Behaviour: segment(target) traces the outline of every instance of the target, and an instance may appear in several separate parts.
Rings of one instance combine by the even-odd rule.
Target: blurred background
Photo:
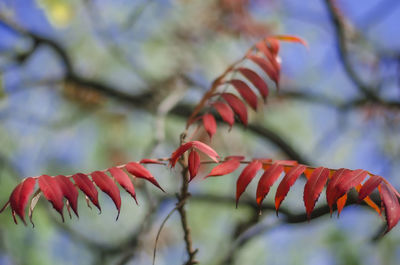
[[[400,188],[400,143],[399,139],[400,125],[400,0],[363,1],[325,0],[300,1],[292,0],[68,0],[1,0],[0,9],[0,202],[5,204],[14,186],[26,176],[69,174],[92,171],[143,158],[166,157],[179,145],[179,134],[183,131],[189,112],[210,86],[211,82],[232,63],[243,56],[247,49],[262,37],[273,34],[297,35],[309,43],[308,49],[298,44],[284,43],[281,48],[282,72],[280,92],[271,91],[267,106],[257,113],[250,112],[250,127],[245,130],[238,125],[228,134],[228,127],[220,125],[211,145],[222,155],[244,154],[248,157],[267,157],[277,159],[292,159],[314,166],[362,168],[387,178],[395,187]],[[397,227],[382,239],[375,239],[385,224],[381,217],[366,207],[350,206],[344,209],[339,220],[326,214],[311,221],[292,222],[283,215],[277,219],[274,212],[264,211],[262,216],[244,204],[234,207],[237,172],[231,175],[203,181],[199,178],[191,183],[190,191],[193,195],[187,207],[195,248],[199,248],[198,259],[202,264],[350,264],[400,264],[400,231]],[[35,228],[14,225],[9,209],[0,215],[0,265],[93,264],[151,264],[156,233],[162,221],[175,204],[175,195],[181,182],[178,171],[150,165],[150,170],[167,192],[163,193],[142,181],[135,181],[140,207],[122,190],[122,208],[119,220],[115,221],[117,212],[110,198],[100,193],[103,213],[88,209],[81,193],[79,201],[80,217],[63,222],[47,201],[41,199],[34,213]],[[176,213],[166,224],[159,240],[156,264],[182,264],[186,257],[179,217]],[[300,180],[293,187],[282,207],[295,216],[305,214],[302,199],[304,181]],[[253,199],[256,184],[252,183],[242,199]],[[201,174],[206,175],[210,168],[202,168]],[[269,195],[265,203],[272,203],[273,196]],[[322,197],[317,206],[323,206],[325,202]]]

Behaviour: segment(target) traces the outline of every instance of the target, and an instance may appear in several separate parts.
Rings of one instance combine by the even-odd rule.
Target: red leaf
[[[277,71],[270,61],[268,60],[252,54],[251,54],[247,56],[249,57],[248,58],[255,63],[267,74],[269,78],[275,82],[275,84],[278,84],[279,80],[279,76]]]
[[[214,117],[212,114],[206,113],[208,114],[204,114],[202,117],[204,127],[208,134],[211,140],[212,137],[215,133],[217,129],[217,125]]]
[[[253,161],[245,167],[240,175],[237,180],[236,189],[236,207],[237,207],[239,199],[243,192],[244,192],[251,181],[256,175],[258,171],[262,168],[262,163],[257,160],[256,160],[254,161]]]
[[[218,163],[219,156],[212,148],[205,144],[201,142],[197,141],[192,141],[182,145],[172,153],[170,160],[170,163],[171,167],[174,167],[178,159],[189,149],[194,147],[195,148],[209,156],[212,160]]]
[[[386,233],[388,232],[399,222],[400,218],[400,205],[397,197],[395,193],[383,182],[379,185],[379,190],[382,201],[382,206],[384,206],[386,219],[387,223],[387,228],[385,232]]]
[[[376,175],[372,175],[362,186],[362,187],[359,192],[358,198],[358,202],[361,202],[363,199],[371,194],[373,190],[377,188],[378,186],[382,181],[382,177]]]
[[[164,165],[164,162],[153,159],[143,159],[138,163],[143,164],[159,164]]]
[[[332,213],[332,207],[339,197],[343,195],[344,194],[338,194],[337,188],[336,188],[338,184],[344,180],[349,178],[353,175],[353,171],[349,170],[350,169],[341,168],[336,171],[331,177],[326,190],[326,196],[328,205],[330,208]]]
[[[36,179],[31,177],[28,177],[15,187],[13,191],[10,196],[9,200],[0,211],[1,212],[10,204],[14,221],[17,225],[17,219],[16,221],[15,214],[16,214],[20,217],[24,224],[26,225],[25,216],[25,208],[29,200],[29,198],[32,194],[36,183]]]
[[[230,106],[223,102],[216,102],[212,104],[214,105],[213,106],[217,111],[223,120],[230,125],[231,128],[234,123],[234,113]]]
[[[126,170],[131,174],[138,178],[141,178],[146,180],[150,182],[164,192],[164,191],[156,180],[148,170],[144,167],[138,163],[134,162],[129,162],[125,167]]]
[[[200,167],[200,157],[198,153],[196,151],[192,150],[189,155],[188,161],[188,165],[190,176],[190,181],[197,175],[199,167]]]
[[[294,167],[284,176],[277,189],[277,191],[275,197],[275,206],[277,213],[280,206],[290,189],[290,188],[295,182],[301,174],[305,171],[307,167],[303,165],[298,165]]]
[[[43,175],[38,178],[38,182],[40,189],[42,192],[45,198],[52,203],[53,207],[56,211],[60,213],[61,217],[64,222],[63,209],[64,204],[63,202],[63,198],[64,196],[60,186],[59,185],[57,181],[53,178],[47,175]]]
[[[266,40],[268,43],[270,47],[269,47],[272,53],[276,55],[278,54],[280,47],[279,41],[277,40],[276,36],[272,36],[274,37],[270,37],[266,38]]]
[[[258,205],[261,206],[262,202],[269,192],[270,188],[276,181],[283,171],[284,170],[283,166],[278,164],[279,163],[274,163],[272,166],[267,169],[261,177],[257,186],[256,199]]]
[[[129,176],[121,169],[116,167],[113,167],[108,170],[110,173],[116,180],[134,199],[137,205],[136,193],[135,192],[134,186]]]
[[[256,94],[252,91],[252,90],[244,81],[236,79],[232,79],[234,80],[230,80],[228,83],[232,84],[240,94],[242,97],[250,106],[252,108],[256,111],[257,111],[257,104],[258,102]]]
[[[211,171],[205,178],[213,176],[221,176],[229,174],[235,171],[240,165],[240,160],[236,159],[231,159],[229,160],[224,162],[218,165],[211,170]]]
[[[99,204],[98,197],[98,192],[92,181],[89,179],[87,175],[80,173],[75,174],[71,177],[74,179],[75,183],[80,190],[82,190],[82,191],[99,210],[101,213],[101,208]]]
[[[237,70],[257,88],[261,95],[264,99],[265,100],[268,96],[269,91],[267,83],[255,72],[254,71],[247,68],[238,68]]]
[[[313,211],[315,204],[317,201],[328,179],[329,175],[329,169],[322,167],[320,167],[315,169],[312,173],[305,186],[304,191],[303,198],[305,206],[308,219],[310,219],[311,215],[312,210]]]
[[[351,175],[346,178],[341,178],[337,184],[336,185],[336,197],[340,197],[347,193],[351,188],[355,187],[361,183],[365,178],[368,174],[368,172],[364,170],[360,169],[352,171]]]
[[[96,171],[91,173],[92,178],[95,184],[112,199],[118,211],[117,218],[116,217],[117,221],[120,213],[121,202],[120,193],[118,188],[114,181],[106,174],[100,171]]]
[[[270,61],[277,74],[278,79],[279,81],[280,72],[280,68],[281,68],[279,63],[277,60],[277,54],[273,54],[269,48],[268,49],[267,44],[265,41],[261,41],[256,44],[256,48],[264,54],[268,61]]]
[[[78,212],[78,195],[79,195],[78,191],[70,180],[70,179],[62,175],[59,175],[54,178],[58,184],[64,197],[66,198],[71,206],[72,210],[73,210],[77,217],[79,217]]]
[[[247,114],[247,110],[246,106],[238,97],[233,94],[229,93],[223,93],[221,96],[229,105],[238,116],[242,123],[246,126],[247,126],[248,122]]]

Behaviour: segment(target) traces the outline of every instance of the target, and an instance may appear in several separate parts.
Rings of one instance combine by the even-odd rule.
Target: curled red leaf
[[[218,101],[214,103],[212,105],[217,111],[223,120],[231,126],[229,127],[232,127],[234,123],[234,113],[231,107],[225,103],[223,102]]]
[[[235,171],[240,165],[240,160],[236,159],[231,159],[226,161],[225,161],[222,163],[213,168],[211,171],[205,178],[210,177],[221,176],[229,174]]]
[[[250,81],[259,92],[263,98],[264,100],[268,97],[269,91],[267,83],[255,72],[254,71],[247,68],[238,68],[237,70],[247,79]]]
[[[105,193],[112,199],[116,207],[118,212],[116,220],[117,219],[118,219],[120,213],[121,203],[120,193],[118,188],[114,181],[106,174],[103,172],[99,171],[95,171],[91,173],[92,178],[95,184]]]
[[[243,123],[246,127],[248,123],[247,110],[246,106],[238,97],[231,93],[223,93],[221,96],[229,105],[238,116],[242,123]]]
[[[217,125],[215,119],[213,115],[209,113],[202,115],[203,125],[210,138],[214,135],[217,129]]]
[[[78,195],[79,195],[78,191],[74,185],[70,180],[70,179],[62,175],[59,175],[54,178],[58,184],[64,197],[67,199],[72,209],[77,217],[79,217],[78,212]]]
[[[328,179],[329,175],[329,169],[322,167],[318,167],[320,168],[317,168],[313,171],[304,188],[304,191],[303,198],[305,206],[308,219],[310,219],[311,215],[311,213],[313,210],[315,205]]]
[[[385,232],[386,233],[388,232],[399,222],[400,218],[400,205],[397,197],[395,193],[383,182],[379,185],[379,191],[382,203],[383,208],[385,209],[385,213],[387,224],[387,228]]]
[[[361,202],[363,200],[373,192],[379,185],[382,181],[382,177],[375,175],[373,175],[364,183],[359,191],[358,200],[358,202]]]
[[[16,221],[15,214],[16,214],[20,217],[24,224],[26,225],[25,216],[25,209],[30,197],[32,194],[34,190],[34,188],[36,184],[36,179],[31,177],[27,177],[29,178],[24,179],[21,183],[16,186],[12,192],[8,201],[3,207],[0,211],[0,213],[4,211],[8,205],[10,205],[14,221],[17,225],[17,219]]]
[[[188,165],[190,177],[190,181],[197,175],[200,165],[200,157],[198,153],[194,150],[192,150],[189,155],[188,161]]]
[[[101,213],[101,208],[99,204],[98,197],[98,192],[92,181],[88,178],[88,176],[82,173],[77,173],[72,176],[77,186],[90,200],[99,210]]]
[[[302,165],[298,165],[294,167],[284,176],[277,189],[277,191],[275,197],[275,206],[277,213],[280,206],[282,202],[285,198],[290,189],[290,188],[296,181],[301,174],[306,170],[306,166]]]
[[[236,189],[236,207],[237,207],[239,199],[243,192],[244,192],[251,181],[256,175],[258,171],[262,168],[262,163],[257,160],[254,160],[244,168],[237,180]]]
[[[277,163],[274,163],[273,165],[266,170],[265,171],[261,177],[258,184],[256,194],[256,200],[258,205],[261,206],[262,203],[264,199],[268,194],[271,187],[276,181],[284,170],[283,166]]]
[[[174,167],[179,158],[188,150],[191,148],[195,148],[208,156],[214,161],[218,163],[219,157],[219,155],[209,146],[199,141],[193,141],[183,144],[171,154],[170,163],[171,167]]]
[[[256,94],[252,91],[252,90],[244,81],[236,79],[232,79],[234,80],[230,80],[228,83],[232,84],[242,97],[250,106],[250,107],[256,111],[257,111],[257,106],[258,102]]]
[[[126,163],[125,169],[131,174],[138,178],[141,178],[146,180],[150,182],[164,192],[164,191],[161,187],[157,181],[147,169],[140,164],[135,162],[131,162],[127,164]]]
[[[110,173],[121,186],[123,188],[133,197],[137,205],[136,193],[135,192],[134,186],[129,176],[121,169],[116,167],[113,167],[108,170]]]
[[[55,179],[50,176],[46,175],[43,175],[38,178],[38,182],[40,189],[42,192],[45,198],[52,203],[53,208],[58,212],[59,212],[64,222],[63,209],[64,204],[63,199],[64,195],[58,183]]]

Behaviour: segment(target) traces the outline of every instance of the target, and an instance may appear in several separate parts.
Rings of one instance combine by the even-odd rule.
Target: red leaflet
[[[77,217],[79,217],[77,208],[78,206],[78,191],[75,187],[73,183],[66,177],[62,175],[59,175],[54,178],[55,180],[58,184],[64,197],[66,198],[71,206],[72,210],[73,210]]]
[[[290,189],[290,188],[295,182],[302,173],[306,170],[306,166],[302,165],[298,165],[294,167],[284,176],[277,189],[277,191],[275,197],[275,206],[277,213],[280,206]]]
[[[62,191],[57,181],[53,178],[47,175],[43,175],[38,178],[38,182],[40,189],[42,192],[45,198],[52,203],[54,209],[59,212],[61,216],[63,221],[64,221],[63,210],[64,203],[63,202],[63,198],[64,196]]]
[[[138,163],[143,164],[162,164],[163,166],[164,162],[153,159],[143,159]]]
[[[122,169],[115,167],[113,167],[108,170],[110,173],[121,186],[122,187],[133,197],[137,205],[136,195],[135,191],[134,186],[130,178]]]
[[[80,173],[75,174],[71,177],[74,179],[75,183],[80,190],[84,193],[97,208],[101,211],[101,208],[99,204],[98,197],[98,192],[96,188],[92,182],[88,177],[87,175]]]
[[[224,162],[218,165],[211,170],[211,171],[205,178],[213,176],[221,176],[229,174],[235,171],[240,165],[240,160],[236,159],[231,159],[229,160]]]
[[[337,206],[338,218],[342,210],[346,204],[347,200],[347,193],[346,193],[337,200]]]
[[[257,160],[256,160],[254,161],[253,161],[244,168],[242,172],[238,178],[236,186],[236,207],[237,207],[239,199],[243,192],[244,192],[251,181],[256,175],[256,174],[262,167],[262,163]]]
[[[192,150],[189,155],[188,161],[188,165],[190,176],[190,181],[197,175],[199,167],[200,167],[200,157],[198,153],[194,150]]]
[[[284,170],[283,166],[278,164],[279,163],[274,163],[272,166],[267,169],[261,177],[258,184],[256,194],[256,200],[258,205],[261,206],[262,202],[267,195],[270,189],[270,188],[275,182]]]
[[[382,207],[383,205],[385,209],[385,213],[387,224],[387,228],[385,232],[386,233],[388,232],[399,222],[400,218],[400,205],[397,197],[395,193],[383,182],[378,186],[379,190],[382,201]]]
[[[126,170],[131,174],[137,177],[137,178],[141,178],[146,180],[150,182],[164,192],[164,191],[156,180],[148,170],[138,163],[134,162],[129,162],[125,167]]]
[[[307,182],[305,186],[304,191],[303,198],[305,206],[308,219],[310,219],[311,215],[312,210],[313,211],[315,204],[317,201],[328,179],[329,175],[329,169],[323,167],[319,167],[314,170]]]
[[[250,106],[250,107],[256,111],[257,111],[257,104],[258,102],[256,94],[251,90],[251,89],[244,81],[236,79],[232,79],[234,80],[230,80],[228,83],[232,84],[240,94]]]
[[[259,66],[275,83],[276,84],[278,84],[279,80],[279,77],[275,67],[274,67],[270,61],[262,58],[258,56],[251,54],[247,56],[249,57],[248,58]]]
[[[100,171],[96,171],[91,173],[92,178],[95,184],[112,199],[118,211],[117,218],[116,217],[117,221],[120,213],[121,202],[120,193],[118,188],[114,181],[106,174]]]
[[[263,53],[266,58],[270,61],[273,67],[274,67],[277,74],[279,80],[280,72],[280,65],[278,61],[277,60],[277,56],[272,54],[272,53],[268,47],[267,48],[267,43],[263,41],[256,43],[256,48]]]
[[[219,156],[212,148],[205,144],[201,142],[197,141],[192,141],[182,145],[172,153],[170,160],[170,163],[171,167],[174,167],[177,161],[187,150],[191,148],[195,148],[209,156],[212,160],[218,163]]]
[[[375,175],[371,175],[369,179],[363,184],[361,189],[360,189],[358,198],[358,202],[360,202],[366,197],[371,194],[373,190],[377,188],[378,186],[382,181],[382,177]]]
[[[242,123],[246,126],[247,126],[248,122],[247,114],[247,110],[246,106],[238,97],[233,94],[229,93],[223,93],[221,96],[229,105],[238,116]]]
[[[280,48],[280,44],[278,40],[277,41],[277,36],[273,36],[275,37],[270,37],[266,38],[267,43],[268,41],[269,47],[270,49],[273,54],[276,55],[278,54]]]
[[[348,169],[341,168],[336,171],[331,177],[326,190],[326,196],[328,205],[332,212],[332,207],[333,205],[336,201],[342,194],[338,194],[336,187],[340,182],[351,177],[353,173],[354,172]]]
[[[267,83],[255,72],[254,71],[247,68],[238,68],[237,70],[247,79],[257,88],[261,95],[264,99],[265,100],[268,96],[269,91]]]
[[[214,117],[212,114],[206,113],[208,114],[204,114],[202,117],[204,127],[208,134],[211,140],[212,137],[215,133],[217,129],[217,125]]]
[[[360,169],[352,171],[352,173],[346,178],[341,178],[338,183],[337,183],[335,188],[336,190],[336,196],[338,197],[342,196],[348,192],[351,188],[355,187],[361,183],[364,180],[368,173],[367,171]]]
[[[25,208],[28,202],[29,198],[32,194],[37,180],[31,177],[28,177],[15,187],[13,191],[10,196],[9,200],[3,207],[0,211],[0,213],[4,211],[7,207],[9,203],[10,204],[14,221],[17,225],[17,221],[15,217],[16,213],[21,219],[24,223],[26,226],[25,215]]]
[[[230,125],[231,128],[234,123],[234,113],[230,106],[223,102],[219,102],[216,102],[212,105],[217,111],[223,120]]]

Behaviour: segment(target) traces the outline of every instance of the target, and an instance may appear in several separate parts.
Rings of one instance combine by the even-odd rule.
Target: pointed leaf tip
[[[253,161],[245,167],[240,175],[237,180],[236,189],[236,207],[237,207],[239,200],[241,196],[257,173],[262,167],[262,163],[257,160]]]
[[[119,215],[121,206],[121,199],[119,190],[117,186],[113,180],[106,174],[100,171],[96,171],[91,173],[92,178],[95,184],[105,193],[112,199],[118,211],[117,220]]]
[[[25,215],[25,209],[30,197],[32,194],[34,190],[34,188],[36,184],[36,179],[31,177],[28,177],[15,187],[9,198],[9,203],[12,210],[12,214],[14,219],[14,222],[17,223],[15,216],[16,213],[21,219],[26,226]],[[6,203],[2,210],[3,210],[7,207],[8,203]]]
[[[284,167],[278,163],[274,163],[272,166],[265,170],[259,181],[257,188],[256,195],[256,199],[257,203],[261,208],[261,205],[264,199],[268,194],[271,187],[276,181],[284,170]]]
[[[64,223],[63,209],[64,205],[63,198],[63,193],[60,186],[56,180],[52,177],[47,175],[43,175],[38,178],[38,181],[39,187],[43,194],[46,199],[51,202],[52,206],[61,216]]]
[[[194,150],[192,150],[189,155],[188,161],[188,165],[190,177],[190,181],[197,175],[200,165],[200,157],[198,153]]]
[[[98,192],[92,181],[90,180],[88,176],[82,173],[77,173],[72,176],[73,179],[78,188],[83,192],[98,209],[101,213],[101,208],[99,204],[98,197]],[[88,204],[90,207],[89,202]]]
[[[110,173],[121,186],[123,188],[133,197],[137,205],[136,193],[135,192],[134,186],[129,176],[121,169],[116,167],[113,167],[109,169],[109,171]]]
[[[138,163],[134,162],[129,162],[131,163],[126,164],[125,169],[131,174],[138,178],[141,178],[146,180],[150,182],[157,187],[162,191],[165,192],[154,177],[153,176],[145,167]]]

